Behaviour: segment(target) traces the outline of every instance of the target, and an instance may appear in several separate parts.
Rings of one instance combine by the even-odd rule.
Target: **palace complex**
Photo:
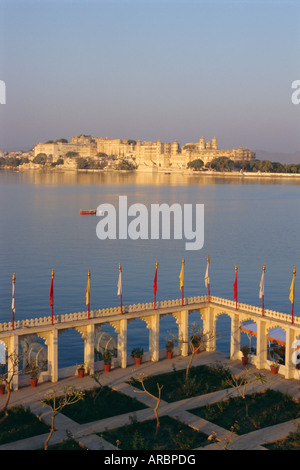
[[[135,162],[139,169],[148,168],[185,168],[189,162],[199,158],[206,164],[219,157],[226,157],[235,161],[250,161],[255,159],[255,152],[251,151],[247,148],[219,149],[215,136],[211,141],[206,141],[202,136],[198,143],[187,143],[181,148],[179,144],[176,140],[171,143],[164,143],[159,140],[153,142],[149,141],[138,141],[126,139],[111,139],[108,137],[96,137],[82,135],[72,137],[71,143],[62,138],[55,142],[39,143],[34,148],[34,157],[41,153],[52,157],[54,162],[61,158],[68,158],[81,157],[95,159],[110,157],[113,159],[124,159]]]

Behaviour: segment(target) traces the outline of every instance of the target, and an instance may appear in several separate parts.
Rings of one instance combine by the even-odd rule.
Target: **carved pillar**
[[[13,334],[9,339],[7,346],[8,356],[8,379],[10,380],[13,374],[15,374],[13,377],[11,384],[12,384],[13,390],[18,390],[19,386],[19,376],[17,368],[18,366],[18,362],[17,358],[19,354],[19,339],[18,335]]]
[[[118,359],[119,365],[122,369],[127,367],[127,319],[125,318],[121,319],[118,323],[118,331],[117,329],[118,337]]]
[[[150,316],[150,319],[149,324],[147,321],[147,326],[150,330],[149,335],[149,345],[150,359],[154,362],[159,361],[159,322],[160,324],[159,315],[157,314]]]
[[[48,347],[48,371],[51,378],[51,382],[57,382],[58,380],[58,329],[54,328],[46,334],[45,335],[45,343]]]
[[[290,327],[286,329],[286,335],[285,356],[285,377],[286,379],[290,379],[294,377],[294,374],[296,366],[293,354],[295,350],[295,344],[293,344],[296,339],[296,334],[294,328]]]
[[[239,316],[238,314],[234,314],[231,318],[231,332],[230,353],[230,358],[231,360],[235,360],[239,358],[240,344],[240,327]]]
[[[95,336],[95,325],[93,324],[88,324],[86,327],[86,333],[84,336],[84,362],[89,374],[93,374],[95,370],[95,356],[94,352]]]
[[[262,369],[266,367],[267,353],[267,340],[266,327],[266,323],[263,319],[258,319],[257,322],[257,338],[256,365],[257,369]]]
[[[203,333],[208,335],[208,338],[212,338],[206,343],[206,351],[215,351],[216,347],[216,338],[214,315],[214,310],[212,306],[205,308],[205,311],[203,317]]]
[[[188,310],[183,310],[181,311],[173,314],[173,315],[176,319],[176,321],[178,325],[178,336],[179,340],[180,352],[182,356],[188,356],[189,347],[188,340]]]

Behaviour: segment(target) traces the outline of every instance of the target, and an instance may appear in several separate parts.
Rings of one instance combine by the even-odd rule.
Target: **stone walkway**
[[[289,433],[295,431],[300,419],[294,420],[259,430],[240,436],[235,435],[231,436],[229,431],[194,415],[188,410],[221,400],[228,396],[228,389],[208,394],[177,401],[173,403],[161,402],[159,409],[159,416],[167,415],[175,418],[208,435],[215,431],[219,442],[196,450],[221,450],[226,439],[230,437],[230,443],[227,449],[232,450],[266,450],[262,445],[286,437]],[[55,425],[56,429],[50,441],[51,446],[66,439],[66,431],[70,432],[79,443],[90,450],[115,450],[115,446],[96,435],[106,430],[117,428],[129,423],[132,415],[139,421],[154,419],[153,408],[149,408],[81,425],[60,413],[55,419]],[[125,382],[138,374],[153,375],[171,371],[173,366],[178,370],[186,367],[188,358],[179,356],[169,360],[165,360],[155,363],[151,362],[143,363],[139,366],[131,366],[124,369],[118,368],[101,376],[101,383],[109,386],[146,404],[151,406],[156,402],[146,394],[137,394],[132,387]],[[57,384],[43,383],[39,384],[37,388],[25,387],[13,393],[9,405],[21,404],[50,424],[50,413],[48,407],[43,407],[39,399],[44,397],[49,389],[61,390],[66,386],[70,385],[82,390],[92,388],[96,385],[94,380],[86,375],[82,380],[76,376],[61,380]],[[295,380],[287,380],[279,375],[272,375],[268,370],[262,370],[267,382],[263,384],[257,384],[248,388],[247,393],[270,388],[289,393],[296,398],[300,398],[300,382]],[[194,358],[193,365],[221,363],[228,368],[235,374],[242,372],[243,367],[239,361],[230,361],[224,354],[217,352],[204,352]],[[33,450],[42,448],[48,434],[45,434],[4,445],[0,445],[0,450]],[[0,397],[0,407],[5,399],[5,395]],[[256,368],[250,367],[253,372],[257,372]]]

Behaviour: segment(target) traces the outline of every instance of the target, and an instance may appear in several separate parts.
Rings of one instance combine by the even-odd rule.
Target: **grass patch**
[[[216,364],[211,366],[204,365],[191,367],[188,381],[185,380],[185,369],[176,371],[175,369],[171,372],[145,378],[144,382],[146,389],[155,395],[157,392],[157,384],[163,385],[162,394],[162,399],[169,403],[194,396],[206,394],[227,388],[229,387],[225,380],[231,377],[230,371],[220,364]],[[133,378],[128,382],[135,387],[141,389],[141,385],[139,381]]]
[[[167,416],[160,417],[160,427],[157,437],[155,437],[156,425],[156,420],[140,422],[133,418],[130,424],[123,427],[102,433],[101,437],[114,445],[119,441],[118,448],[122,450],[187,450],[202,446],[208,443],[206,434],[200,432],[177,420]]]
[[[134,398],[129,397],[117,391],[112,390],[110,387],[105,386],[100,389],[96,387],[90,390],[86,390],[84,394],[84,399],[79,401],[70,407],[65,407],[61,413],[78,423],[81,424],[111,417],[147,408],[147,407]]]
[[[273,390],[268,389],[263,392],[258,392],[247,395],[245,400],[240,397],[232,397],[223,401],[191,410],[190,412],[222,427],[229,430],[234,427],[238,435],[244,434],[259,429],[295,419],[300,417],[300,405],[299,401],[286,394]],[[246,414],[246,399],[248,407],[248,417]]]
[[[289,433],[289,435],[285,438],[266,444],[262,445],[266,448],[270,450],[300,450],[300,430],[299,426],[298,426],[296,431],[294,432]]]
[[[0,445],[35,436],[49,432],[49,426],[44,422],[34,415],[30,410],[25,408],[21,406],[12,406],[8,411],[8,416],[4,418],[4,413],[0,414]]]

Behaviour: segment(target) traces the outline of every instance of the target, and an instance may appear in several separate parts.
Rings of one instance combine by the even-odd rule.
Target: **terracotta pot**
[[[37,385],[38,379],[36,378],[30,378],[30,381],[31,387],[36,387]]]
[[[272,374],[277,374],[278,371],[278,367],[276,366],[270,366],[270,370]]]
[[[172,359],[173,355],[173,351],[167,351],[167,359]]]
[[[244,365],[248,364],[248,357],[242,357],[242,364]]]
[[[135,357],[135,363],[136,365],[140,365],[142,360],[142,358],[140,357]]]
[[[85,370],[83,369],[78,369],[78,377],[83,378],[85,374]]]
[[[0,385],[0,395],[3,395],[5,392],[5,386],[4,385]]]
[[[109,372],[111,368],[111,364],[104,364],[104,370],[105,372]]]

